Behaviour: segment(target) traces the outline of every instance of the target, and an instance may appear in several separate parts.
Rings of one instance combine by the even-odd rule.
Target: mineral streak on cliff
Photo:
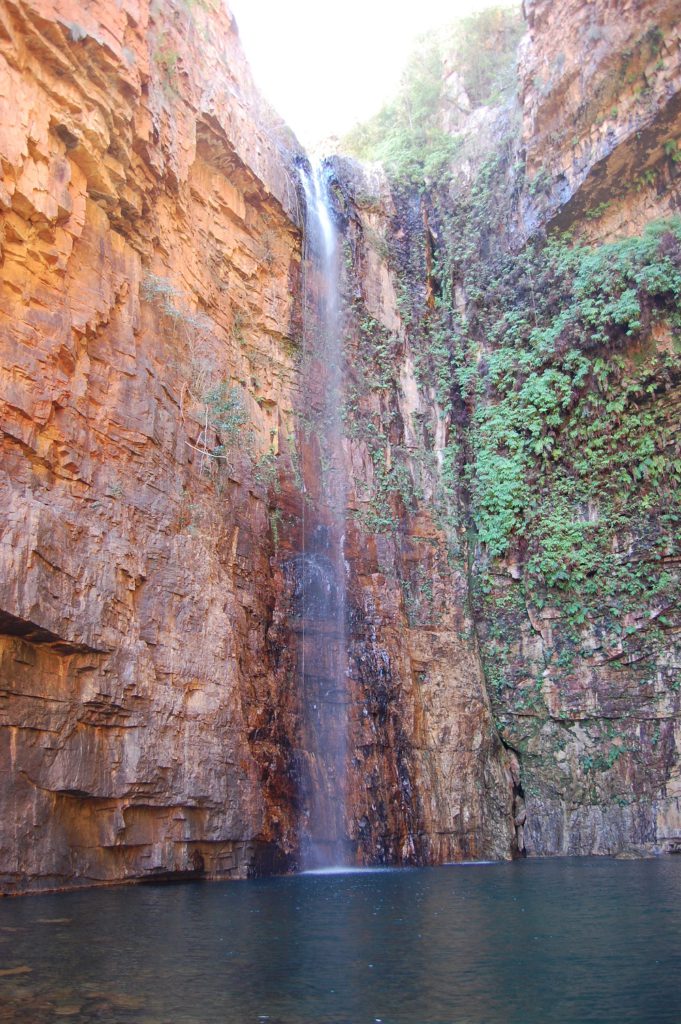
[[[310,743],[301,674],[300,594],[318,586],[316,564],[299,558],[338,536],[322,486],[329,460],[309,415],[329,377],[317,350],[305,351],[299,146],[256,93],[228,12],[212,0],[94,4],[55,0],[7,0],[0,9],[1,290],[0,333],[0,876],[6,892],[167,875],[233,876],[298,866],[309,781],[319,767]],[[440,146],[419,188],[339,158],[329,168],[329,195],[340,240],[341,325],[344,348],[343,438],[333,457],[344,465],[346,579],[342,627],[347,643],[347,855],[360,863],[431,863],[455,858],[672,849],[681,843],[677,547],[670,532],[672,471],[678,442],[678,300],[670,292],[681,251],[678,230],[638,239],[646,223],[679,210],[681,124],[678,4],[665,0],[618,4],[527,2],[518,94],[483,101],[449,63],[432,138]],[[609,464],[571,494],[561,474],[575,452],[553,459],[549,448],[597,415]],[[511,516],[488,470],[510,455],[499,439],[503,433],[527,456]],[[600,574],[571,546],[565,583],[544,544],[548,535],[565,551],[575,525],[602,562]],[[598,245],[582,257],[542,248],[544,231],[569,229],[578,242]],[[569,378],[572,418],[536,407]],[[603,316],[608,341],[590,348],[586,316]],[[630,508],[609,493],[630,460]],[[533,502],[548,515],[545,538],[526,509]],[[634,288],[617,285],[614,259],[622,274],[639,274]],[[532,450],[524,433],[533,408],[538,426]],[[328,679],[329,642],[314,677]],[[570,581],[582,570],[590,604]],[[429,155],[409,150],[409,174]],[[628,235],[631,249],[604,248]]]

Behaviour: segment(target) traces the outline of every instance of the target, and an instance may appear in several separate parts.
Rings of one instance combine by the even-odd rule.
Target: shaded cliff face
[[[410,418],[392,425],[405,465],[401,476],[382,455],[379,459],[391,515],[406,503],[447,525],[435,543],[439,557],[461,565],[460,607],[468,607],[495,719],[512,775],[518,845],[532,855],[674,851],[681,837],[679,794],[678,505],[680,489],[678,436],[680,224],[671,217],[679,208],[678,11],[669,3],[648,3],[628,12],[609,4],[526,5],[530,31],[522,44],[520,106],[475,111],[459,124],[459,151],[444,173],[432,174],[418,198],[410,187],[393,187],[394,215],[386,220],[386,203],[373,200],[371,183],[346,169],[364,243],[395,277],[415,380],[405,381],[402,350],[388,349],[384,386],[401,402],[411,392]],[[397,571],[420,616],[433,604],[438,578],[422,554],[414,577]],[[447,96],[443,93],[429,124],[437,126]],[[396,529],[383,516],[382,533]],[[450,577],[446,594],[458,592]],[[395,355],[403,369],[392,373]]]
[[[479,597],[481,632],[502,735],[520,754],[527,807],[526,842],[530,853],[614,853],[624,850],[677,850],[681,839],[678,609],[679,599],[679,445],[678,422],[681,341],[679,334],[680,208],[681,71],[677,4],[653,2],[634,5],[570,4],[560,15],[554,4],[526,3],[530,32],[521,58],[522,140],[527,158],[525,195],[516,203],[524,236],[543,223],[554,236],[569,229],[573,237],[570,255],[538,246],[514,280],[517,320],[529,315],[528,285],[541,295],[534,321],[549,347],[543,363],[543,384],[564,372],[569,380],[563,414],[549,403],[538,419],[530,406],[526,421],[542,430],[532,438],[541,455],[528,470],[537,522],[526,517],[494,571],[488,594]],[[564,46],[564,16],[569,26],[570,47]],[[527,396],[527,374],[518,375]]]
[[[648,221],[677,210],[673,158],[679,125],[681,73],[678,10],[674,4],[656,0],[619,4],[585,4],[576,0],[557,6],[543,0],[529,0],[524,4],[529,31],[520,53],[520,96],[522,108],[522,142],[526,155],[526,172],[529,186],[524,202],[523,217],[527,229],[546,223],[565,230],[577,223],[598,240],[640,232]]]

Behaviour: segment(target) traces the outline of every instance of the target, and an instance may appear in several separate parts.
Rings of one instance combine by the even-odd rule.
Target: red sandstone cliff
[[[300,539],[300,465],[312,490],[318,456],[294,418],[301,385],[300,222],[292,169],[297,147],[253,89],[230,16],[209,4],[141,4],[8,3],[2,13],[3,282],[2,289],[2,564],[1,581],[3,832],[0,841],[3,886],[10,890],[188,872],[228,875],[284,864],[297,849],[301,761],[300,709],[283,570]],[[362,859],[436,859],[485,853],[508,855],[508,785],[502,764],[490,769],[485,752],[495,739],[481,675],[466,645],[458,652],[452,633],[404,637],[398,579],[387,588],[374,560],[357,552],[354,591],[357,665],[364,665],[352,724],[359,732],[350,829]],[[424,699],[413,680],[430,664],[438,687]],[[484,825],[487,802],[500,810]],[[482,774],[495,776],[487,793]]]
[[[3,174],[0,413],[2,429],[0,614],[2,669],[0,746],[4,832],[0,840],[2,884],[9,889],[124,878],[157,871],[243,872],[271,837],[257,763],[249,746],[249,710],[273,679],[264,637],[272,597],[269,530],[264,488],[253,471],[259,457],[291,429],[296,292],[301,250],[290,164],[296,147],[254,90],[230,16],[207,5],[33,3],[4,3],[0,35],[0,145]],[[221,385],[232,389],[244,411],[222,461],[196,452],[218,442],[203,396]]]

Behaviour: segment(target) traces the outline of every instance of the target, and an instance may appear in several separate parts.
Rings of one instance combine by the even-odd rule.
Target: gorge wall
[[[231,21],[202,5],[3,4],[2,118],[3,183],[2,560],[2,875],[8,889],[119,879],[157,872],[238,873],[276,851],[262,779],[264,753],[253,750],[254,718],[275,684],[265,638],[274,599],[267,501],[258,461],[291,429],[295,376],[296,299],[300,270],[300,231],[291,170],[295,147],[254,90]],[[214,459],[220,422],[226,458]]]
[[[5,892],[172,875],[236,876],[298,867],[301,817],[319,769],[305,739],[306,701],[324,698],[331,670],[321,657],[301,676],[300,552],[330,524],[327,459],[319,440],[326,374],[306,312],[306,295],[322,286],[304,249],[299,145],[256,93],[228,12],[207,2],[100,4],[6,0],[0,20],[0,152],[2,163],[0,638],[0,874]],[[479,106],[452,70],[436,114],[445,137],[457,139],[443,174],[426,176],[424,188],[337,156],[327,170],[342,244],[347,597],[348,787],[345,836],[328,835],[358,863],[425,863],[520,854],[661,852],[681,845],[680,716],[678,630],[678,352],[681,233],[673,221],[646,237],[644,227],[678,210],[681,143],[679,25],[674,3],[527,3],[518,90]],[[573,241],[547,248],[546,234],[571,230]]]

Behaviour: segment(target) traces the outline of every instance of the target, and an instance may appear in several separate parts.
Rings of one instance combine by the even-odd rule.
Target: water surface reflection
[[[572,860],[457,866],[424,870],[327,873],[243,883],[127,888],[0,901],[0,1020],[37,1024],[59,1020],[124,1024],[462,1024],[579,1024],[634,1021],[655,1024],[681,1024],[681,858],[655,861]]]

